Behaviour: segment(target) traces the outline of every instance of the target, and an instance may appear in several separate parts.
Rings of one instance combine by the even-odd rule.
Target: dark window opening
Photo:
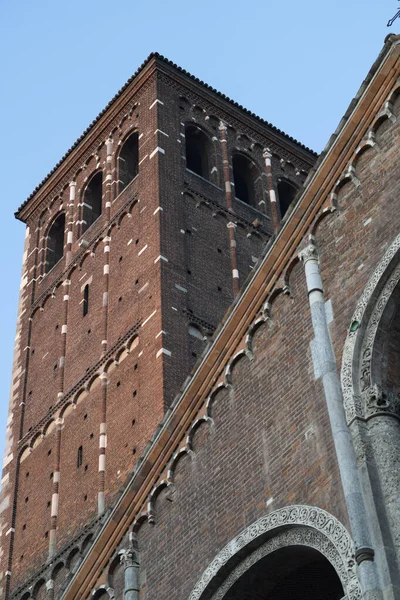
[[[77,458],[77,468],[79,468],[82,466],[83,460],[83,448],[81,445],[78,449]]]
[[[252,171],[253,165],[251,161],[242,155],[234,155],[232,159],[233,173],[234,177],[235,193],[236,198],[246,203],[253,206],[255,205],[255,198],[254,177]]]
[[[86,284],[84,288],[83,307],[83,317],[84,317],[88,314],[89,306],[89,284]]]
[[[134,132],[125,142],[122,147],[118,157],[119,177],[119,193],[123,191],[127,185],[138,175],[138,155],[139,157],[138,149],[138,133]]]
[[[61,213],[53,223],[48,233],[46,253],[46,272],[49,272],[59,261],[63,257],[64,251],[65,218],[65,214]]]
[[[192,126],[187,126],[185,130],[186,154],[186,167],[190,170],[204,178],[209,179],[208,157],[209,151],[209,142],[208,138],[198,127]]]
[[[84,197],[83,214],[82,233],[88,229],[100,216],[102,212],[102,172],[98,172],[91,180],[85,191]]]
[[[281,219],[285,215],[294,199],[297,191],[296,187],[288,182],[284,181],[280,181],[278,184],[278,196],[281,215]]]

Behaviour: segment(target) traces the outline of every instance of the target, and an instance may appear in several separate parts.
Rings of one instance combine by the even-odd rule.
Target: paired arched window
[[[255,206],[255,188],[253,164],[247,157],[241,154],[234,154],[232,158],[232,163],[236,198],[250,205]]]
[[[199,128],[193,125],[188,125],[185,129],[186,155],[186,168],[204,178],[209,179],[210,168],[209,167],[209,139],[205,133]]]
[[[133,132],[124,143],[120,151],[118,158],[118,165],[119,181],[118,190],[120,194],[128,185],[138,174],[138,158],[139,154],[138,149],[138,132]]]
[[[297,192],[297,188],[292,184],[285,180],[278,181],[278,196],[281,215],[281,219],[285,215],[291,204],[292,203]]]
[[[59,261],[63,257],[64,251],[65,218],[65,214],[61,213],[55,220],[51,226],[47,237],[46,258],[46,272],[49,272]]]
[[[83,212],[82,233],[86,231],[100,216],[102,212],[102,172],[98,172],[93,176],[88,185],[85,192],[83,202]]]

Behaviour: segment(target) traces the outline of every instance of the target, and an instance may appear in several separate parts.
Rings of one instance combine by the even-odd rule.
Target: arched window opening
[[[292,184],[283,180],[278,182],[278,196],[281,215],[281,219],[285,215],[294,199],[297,192],[297,188]]]
[[[209,179],[209,142],[208,138],[202,130],[197,127],[189,125],[185,130],[186,154],[186,168],[204,178]]]
[[[89,306],[89,284],[86,284],[84,288],[83,301],[83,317],[84,317],[88,314]]]
[[[100,216],[102,212],[102,172],[98,172],[91,180],[87,187],[84,195],[83,214],[82,233],[88,229]]]
[[[290,546],[276,551],[257,562],[239,578],[224,597],[224,600],[236,600],[241,597],[250,600],[285,600],[289,598],[293,600],[319,600],[323,598],[327,600],[340,600],[344,594],[343,587],[335,570],[328,560],[316,550],[303,546]]]
[[[119,181],[119,193],[123,191],[128,185],[138,174],[138,158],[139,154],[138,149],[138,133],[134,131],[125,142],[122,147],[118,157]]]
[[[77,456],[77,468],[79,468],[82,466],[83,460],[83,448],[81,445],[78,449]]]
[[[254,178],[252,170],[253,166],[252,162],[244,156],[239,154],[235,154],[232,159],[233,173],[234,177],[235,193],[236,198],[250,205],[255,206],[255,195]]]
[[[46,256],[46,272],[49,272],[59,261],[63,257],[64,251],[65,216],[65,214],[63,213],[59,215],[50,228],[47,239]]]

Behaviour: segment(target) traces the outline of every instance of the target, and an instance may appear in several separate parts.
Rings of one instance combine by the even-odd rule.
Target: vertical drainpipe
[[[98,472],[99,476],[98,501],[98,515],[104,514],[105,506],[105,478],[107,437],[106,432],[107,394],[108,379],[107,375],[104,371],[101,376],[102,394],[102,414],[99,433],[99,455]],[[103,301],[103,327],[102,350],[103,355],[107,352],[108,346],[108,316],[109,294],[110,245],[111,238],[107,235],[104,239],[104,254],[103,277],[104,284]],[[108,224],[111,216],[112,186],[112,177],[113,141],[109,137],[106,142],[106,166],[105,189],[105,219]]]
[[[357,469],[356,458],[349,429],[346,422],[339,377],[337,372],[335,355],[328,328],[322,282],[319,269],[319,261],[316,247],[311,244],[300,253],[299,258],[304,263],[312,323],[315,337],[314,342],[313,360],[315,370],[322,379],[324,391],[339,468],[352,534],[355,544],[355,556],[358,567],[358,573],[364,597],[369,598],[375,598],[380,586],[378,574],[372,546],[370,529]]]
[[[60,417],[56,422],[56,438],[54,462],[53,481],[53,489],[51,503],[51,526],[49,536],[49,557],[53,557],[56,552],[56,534],[58,519],[59,493],[60,473],[61,434],[63,428],[64,420]]]
[[[138,555],[136,551],[132,549],[121,550],[120,559],[124,569],[124,600],[139,600],[139,564]]]
[[[277,202],[273,179],[272,170],[272,156],[268,149],[265,149],[263,154],[265,161],[268,185],[268,189],[271,208],[271,212],[274,232],[275,235],[279,231],[280,225],[280,221],[277,208]]]
[[[232,214],[232,195],[230,177],[229,160],[227,144],[227,127],[221,120],[219,127],[221,134],[222,153],[223,161],[223,169],[225,190],[226,204],[228,209]],[[235,230],[236,226],[234,222],[230,221],[227,226],[229,233],[230,250],[232,270],[233,286],[233,292],[235,298],[239,292],[239,272],[237,266],[236,241],[235,236]]]

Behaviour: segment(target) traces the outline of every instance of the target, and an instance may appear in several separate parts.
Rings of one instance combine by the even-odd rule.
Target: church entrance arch
[[[346,529],[337,519],[322,509],[303,505],[284,507],[267,515],[248,527],[226,545],[204,572],[187,600],[279,600],[289,598],[296,600],[339,600],[343,598],[354,600],[362,596],[356,573],[353,543]]]
[[[339,577],[329,560],[317,550],[303,545],[296,545],[296,532],[292,531],[290,536],[286,533],[276,536],[271,542],[264,545],[235,569],[231,575],[221,587],[213,596],[213,600],[319,600],[341,600],[345,594]],[[278,549],[273,550],[273,546],[282,546]]]

